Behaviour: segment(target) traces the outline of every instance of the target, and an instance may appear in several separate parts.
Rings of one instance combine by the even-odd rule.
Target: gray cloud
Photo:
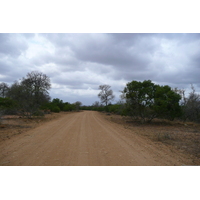
[[[18,56],[24,51],[28,48],[28,47],[23,36],[24,35],[16,34],[10,34],[0,33],[0,56],[2,56],[2,54],[5,56],[17,57]]]
[[[173,87],[186,88],[192,83],[197,87],[196,90],[200,92],[200,83],[199,79],[200,69],[200,34],[105,34],[73,34],[0,34],[0,81],[11,82],[24,76],[29,72],[33,70],[38,70],[48,75],[51,79],[53,86],[50,93],[54,99],[57,97],[67,101],[81,100],[85,104],[90,104],[97,100],[98,88],[99,84],[109,84],[117,95],[119,95],[119,90],[122,90],[126,83],[135,80],[141,81],[149,79],[159,84],[167,84]]]
[[[146,49],[140,48],[139,49],[138,44],[135,38],[139,36],[137,36],[132,35],[127,38],[131,38],[129,41],[124,39],[126,34],[122,37],[113,37],[113,34],[105,34],[103,35],[101,34],[96,37],[89,35],[84,35],[84,40],[77,44],[72,46],[72,49],[75,53],[77,57],[83,61],[90,62],[100,63],[105,65],[109,65],[117,67],[139,67],[143,64],[145,66],[147,58],[145,59],[144,60],[143,54]]]

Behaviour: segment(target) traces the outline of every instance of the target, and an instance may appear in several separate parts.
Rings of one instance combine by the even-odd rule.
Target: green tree
[[[180,102],[181,98],[180,94],[177,93],[171,89],[171,87],[167,86],[157,86],[155,94],[154,103],[154,107],[153,107],[156,112],[158,117],[167,119],[174,120],[175,117],[180,117],[182,113],[181,112],[181,107],[179,104],[179,100]]]
[[[64,109],[62,110],[67,111],[71,111],[71,105],[69,104],[65,104]]]
[[[52,106],[52,111],[58,113],[60,112],[60,108],[58,106],[54,106],[53,108]]]
[[[119,114],[121,113],[120,110],[121,105],[117,104],[112,104],[114,105],[109,104],[111,105],[108,105],[108,111],[112,113]]]
[[[75,105],[71,104],[67,102],[63,104],[66,105],[64,107],[64,111],[70,111],[75,110]]]
[[[0,110],[1,114],[16,114],[13,112],[13,108],[16,106],[14,101],[9,98],[4,98],[0,97]]]
[[[65,104],[64,104],[63,100],[58,99],[60,98],[55,98],[52,100],[52,104],[55,106],[58,106],[59,107],[62,112],[64,109]]]
[[[9,98],[4,98],[0,97],[0,107],[2,108],[6,108],[4,109],[8,108],[12,108],[14,105],[14,101]]]
[[[181,96],[174,91],[168,86],[160,86],[155,84],[150,81],[152,80],[146,80],[142,82],[134,81],[127,83],[127,84],[123,91],[124,98],[126,99],[126,104],[125,113],[136,118],[141,118],[144,122],[146,121],[150,121],[156,117],[165,118],[173,120],[176,116],[177,117],[181,115],[181,109],[179,103]]]
[[[156,115],[156,114],[152,108],[153,108],[154,103],[154,99],[155,91],[157,86],[149,80],[146,80],[142,82],[134,81],[127,83],[127,84],[123,91],[123,94],[126,100],[126,113],[131,116],[135,118],[137,118],[139,117],[143,119],[143,121],[147,121],[146,120],[150,121],[157,116]]]
[[[17,81],[16,82],[12,84],[8,92],[8,97],[15,101],[16,103],[15,111],[22,115],[27,117],[31,117],[36,109],[37,111],[37,107],[34,103],[33,97],[31,93],[28,88],[24,85]]]

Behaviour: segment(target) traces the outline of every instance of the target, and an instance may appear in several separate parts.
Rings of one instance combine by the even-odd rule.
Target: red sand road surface
[[[111,122],[105,119],[102,114],[94,111],[86,111],[67,114],[60,118],[46,123],[38,127],[19,135],[15,136],[10,139],[0,143],[0,165],[13,166],[153,166],[168,165],[172,166],[177,165],[186,165],[190,162],[185,156],[173,150],[173,151],[163,144],[158,145],[148,139],[135,134],[121,125]]]

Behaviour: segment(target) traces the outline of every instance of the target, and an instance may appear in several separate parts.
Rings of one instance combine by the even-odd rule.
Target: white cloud
[[[29,46],[24,56],[28,59],[31,59],[35,57],[39,57],[43,55],[48,54],[53,55],[55,53],[55,49],[53,45],[48,40],[43,37],[42,37],[37,34],[35,34],[35,37],[31,38],[28,42],[28,46]]]

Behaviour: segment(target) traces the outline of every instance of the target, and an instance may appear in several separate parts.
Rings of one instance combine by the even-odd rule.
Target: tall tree
[[[106,107],[109,103],[109,102],[113,100],[115,96],[114,97],[113,92],[110,88],[112,87],[108,85],[100,85],[99,88],[99,90],[101,90],[99,94],[98,95],[99,99],[100,97],[101,103],[102,103],[106,105]]]
[[[29,89],[29,90],[32,94],[34,98],[35,103],[37,104],[41,104],[41,100],[42,102],[48,95],[49,94],[48,91],[51,87],[50,79],[47,75],[40,72],[34,71],[32,72],[27,74],[26,78],[23,78],[22,81],[22,85],[23,85]]]
[[[48,91],[51,87],[50,80],[48,76],[39,72],[32,72],[27,74],[26,78],[22,78],[22,81],[16,81],[10,88],[8,92],[8,96],[16,102],[18,106],[17,109],[21,111],[24,116],[31,117],[34,113],[38,112],[41,105],[49,101],[50,97]]]

